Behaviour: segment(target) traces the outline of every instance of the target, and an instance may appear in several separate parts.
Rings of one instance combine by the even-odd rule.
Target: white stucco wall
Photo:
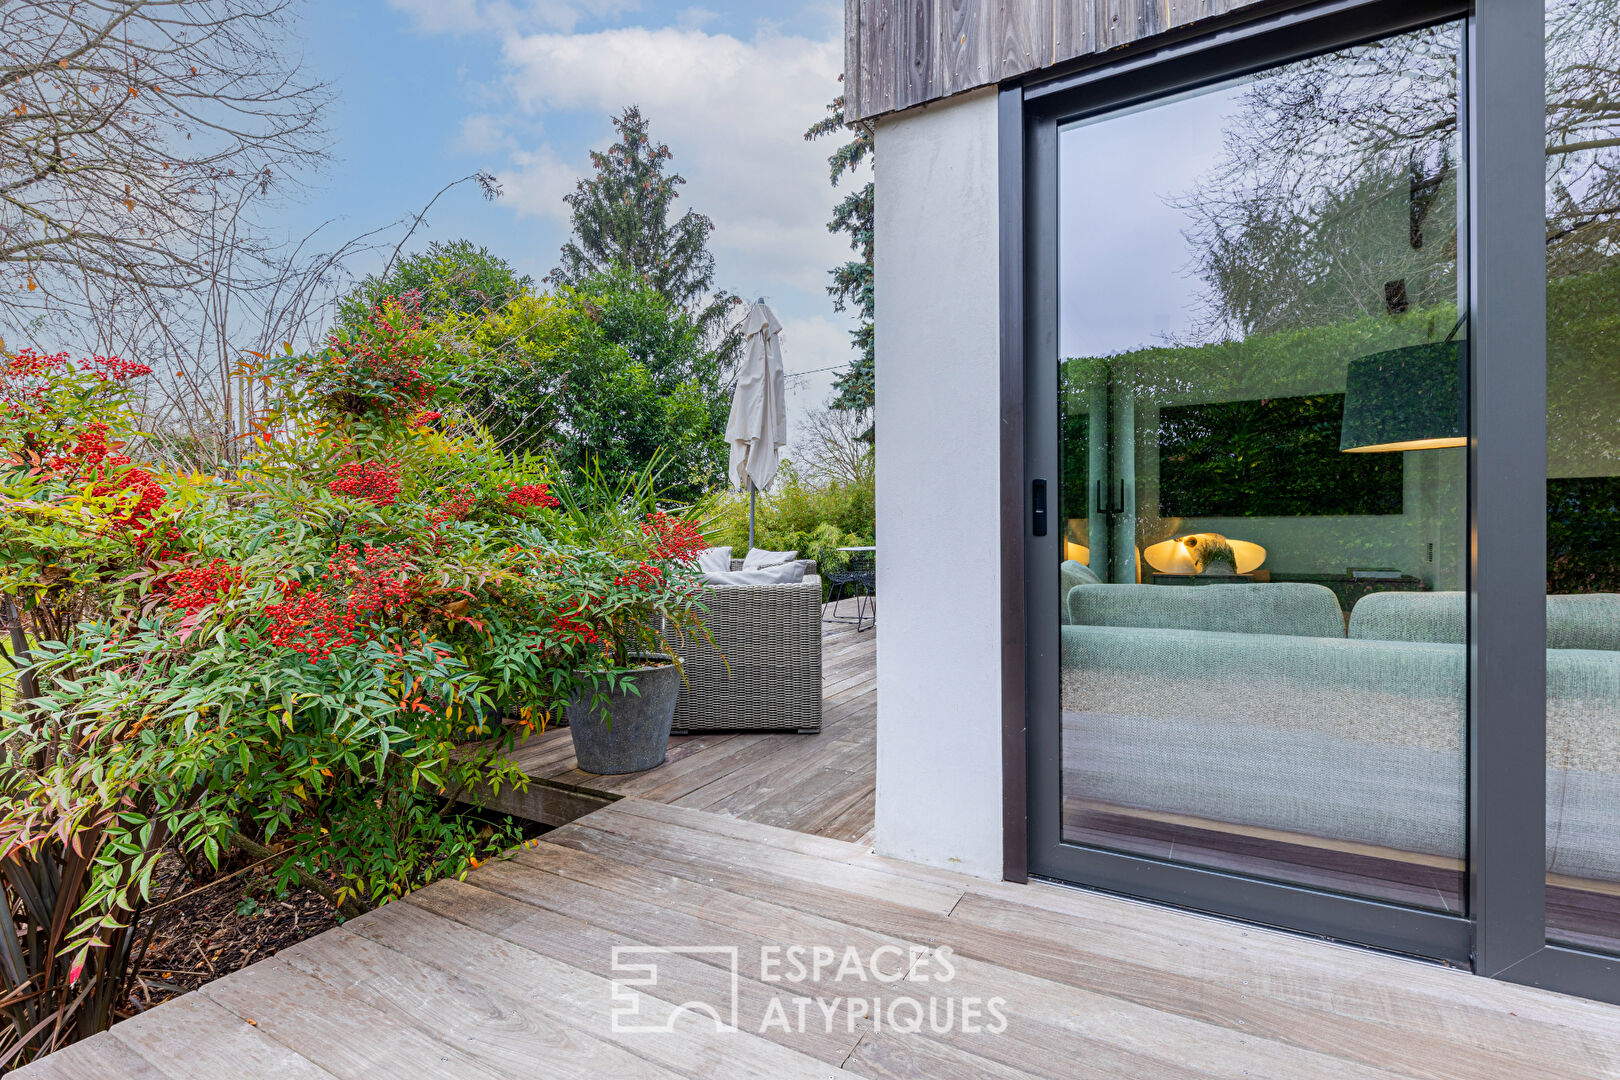
[[[876,276],[877,506],[881,610],[877,625],[877,849],[884,854],[999,879],[1002,871],[1002,811],[999,517],[999,325],[997,111],[995,91],[989,89],[880,120],[876,136]]]

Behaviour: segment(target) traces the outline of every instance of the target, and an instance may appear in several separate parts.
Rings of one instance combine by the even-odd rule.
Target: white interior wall
[[[881,610],[877,625],[877,849],[884,854],[995,878],[1002,873],[1001,667],[999,500],[999,318],[997,109],[995,92],[988,89],[879,120],[876,137],[876,257],[877,506]]]

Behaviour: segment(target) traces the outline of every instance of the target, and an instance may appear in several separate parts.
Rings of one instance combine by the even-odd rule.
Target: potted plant
[[[560,490],[567,549],[553,579],[560,588],[558,614],[552,622],[559,643],[575,652],[578,684],[566,713],[580,769],[597,774],[622,774],[652,769],[664,761],[676,702],[682,683],[681,660],[670,647],[666,635],[671,629],[702,631],[696,559],[705,542],[690,521],[655,508],[650,476],[638,477],[616,488],[596,480]]]

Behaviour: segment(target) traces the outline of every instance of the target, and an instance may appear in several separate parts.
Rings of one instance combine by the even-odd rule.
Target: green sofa
[[[1463,858],[1466,833],[1466,606],[1462,593],[1374,593],[1355,605],[1347,629],[1335,596],[1324,586],[1300,583],[1208,585],[1197,588],[1080,583],[1067,589],[1061,633],[1064,787],[1089,801],[1450,858]],[[1548,869],[1571,877],[1620,882],[1620,595],[1548,597]]]

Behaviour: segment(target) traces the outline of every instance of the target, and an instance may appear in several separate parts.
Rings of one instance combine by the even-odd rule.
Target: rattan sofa
[[[680,689],[672,729],[678,734],[700,731],[785,731],[811,733],[820,731],[822,679],[821,617],[822,584],[819,577],[807,574],[802,583],[713,587],[704,589],[706,637],[696,632],[672,638],[684,661],[685,681]]]

